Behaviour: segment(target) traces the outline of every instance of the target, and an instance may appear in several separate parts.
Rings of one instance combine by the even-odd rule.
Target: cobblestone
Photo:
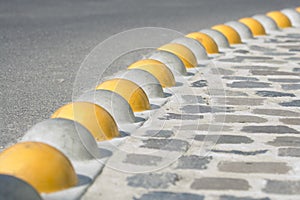
[[[282,137],[277,137],[272,141],[268,141],[270,142],[266,143],[274,146],[293,146],[297,147],[300,146],[300,137],[286,136],[280,136]]]
[[[195,179],[191,186],[192,189],[199,190],[248,190],[250,187],[247,181],[242,179],[230,178],[220,178],[204,177],[206,178]]]
[[[264,189],[262,190],[268,193],[279,194],[293,195],[294,194],[300,194],[300,181],[289,181],[271,180],[267,180],[267,183]]]
[[[162,192],[156,191],[158,192],[151,192],[144,194],[139,198],[134,198],[134,200],[203,200],[204,198],[204,196],[203,195],[199,195],[188,193],[180,193],[170,192],[166,192],[160,191]]]
[[[243,127],[242,131],[249,133],[260,133],[279,134],[292,133],[296,134],[300,133],[296,130],[287,126],[280,126],[282,125],[273,126],[269,125],[271,126],[247,126]]]
[[[138,174],[127,178],[128,185],[132,187],[140,187],[148,189],[151,188],[163,188],[163,189],[167,188],[172,184],[174,185],[179,179],[178,175],[173,173],[167,173],[155,174],[152,173],[148,174]]]
[[[210,157],[203,157],[195,155],[190,155],[192,156],[183,156],[179,158],[177,168],[182,169],[199,169],[197,170],[207,169],[207,165],[210,161],[212,159],[211,155]]]
[[[224,135],[196,135],[194,139],[198,141],[216,141],[217,144],[248,144],[253,142],[253,140],[251,138],[244,136],[225,135]]]
[[[280,156],[295,157],[300,157],[300,148],[280,148],[279,151],[278,155]]]
[[[218,165],[218,169],[221,171],[227,172],[244,173],[266,173],[279,174],[283,174],[287,173],[290,169],[291,168],[286,165],[286,163],[278,162],[237,162],[223,161],[225,162],[220,162]]]

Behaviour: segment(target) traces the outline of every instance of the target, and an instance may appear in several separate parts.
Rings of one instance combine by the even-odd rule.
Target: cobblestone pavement
[[[165,103],[150,114],[149,119],[135,132],[126,137],[107,162],[101,173],[85,194],[82,199],[126,199],[145,200],[154,199],[241,200],[300,199],[300,76],[300,29],[293,28],[244,42],[244,44],[235,46],[219,55],[213,57],[210,62],[194,70],[189,70],[188,77],[177,77],[177,87],[165,92],[170,94]]]

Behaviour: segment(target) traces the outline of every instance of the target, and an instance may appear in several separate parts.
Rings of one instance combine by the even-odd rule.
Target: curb
[[[153,103],[163,105],[168,99],[163,92],[176,85],[176,81],[186,75],[188,71],[213,59],[214,55],[227,50],[234,45],[241,45],[246,41],[255,39],[260,36],[276,33],[281,29],[293,27],[300,27],[300,6],[296,9],[286,9],[269,12],[265,15],[256,15],[251,18],[243,18],[237,21],[231,21],[221,25],[216,25],[211,28],[188,34],[184,37],[176,39],[158,48],[146,58],[130,65],[127,70],[120,72],[101,83],[93,90],[85,93],[74,102],[62,106],[54,112],[51,118],[37,124],[30,129],[18,143],[4,150],[0,155],[0,186],[0,198],[5,195],[5,199],[12,199],[18,197],[25,199],[78,199],[84,194],[93,181],[100,173],[108,157],[105,153],[105,148],[114,151],[123,140],[123,136],[139,128],[147,119],[145,113],[154,112]]]

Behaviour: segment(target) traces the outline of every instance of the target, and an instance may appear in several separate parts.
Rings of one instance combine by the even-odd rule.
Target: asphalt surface
[[[129,29],[148,26],[169,28],[186,33],[209,27],[216,24],[277,9],[299,6],[299,0],[190,0],[186,1],[178,0],[153,1],[145,0],[130,0],[126,1],[116,0],[105,0],[101,1],[91,0],[53,0],[49,1],[33,0],[0,0],[0,84],[1,90],[0,125],[0,146],[4,147],[15,142],[33,125],[47,118],[60,106],[71,101],[74,79],[81,63],[89,52],[99,43],[112,35]]]

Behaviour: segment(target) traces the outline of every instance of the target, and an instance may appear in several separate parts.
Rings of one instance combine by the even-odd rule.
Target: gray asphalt
[[[282,8],[300,6],[299,0],[189,0],[167,0],[161,1],[139,0],[104,0],[100,1],[90,0],[0,0],[0,69],[1,85],[0,140],[0,146],[4,147],[16,142],[31,126],[47,118],[60,106],[71,101],[73,83],[80,64],[88,53],[100,42],[112,35],[133,28],[149,26],[169,28],[186,33],[206,28],[219,23]]]

